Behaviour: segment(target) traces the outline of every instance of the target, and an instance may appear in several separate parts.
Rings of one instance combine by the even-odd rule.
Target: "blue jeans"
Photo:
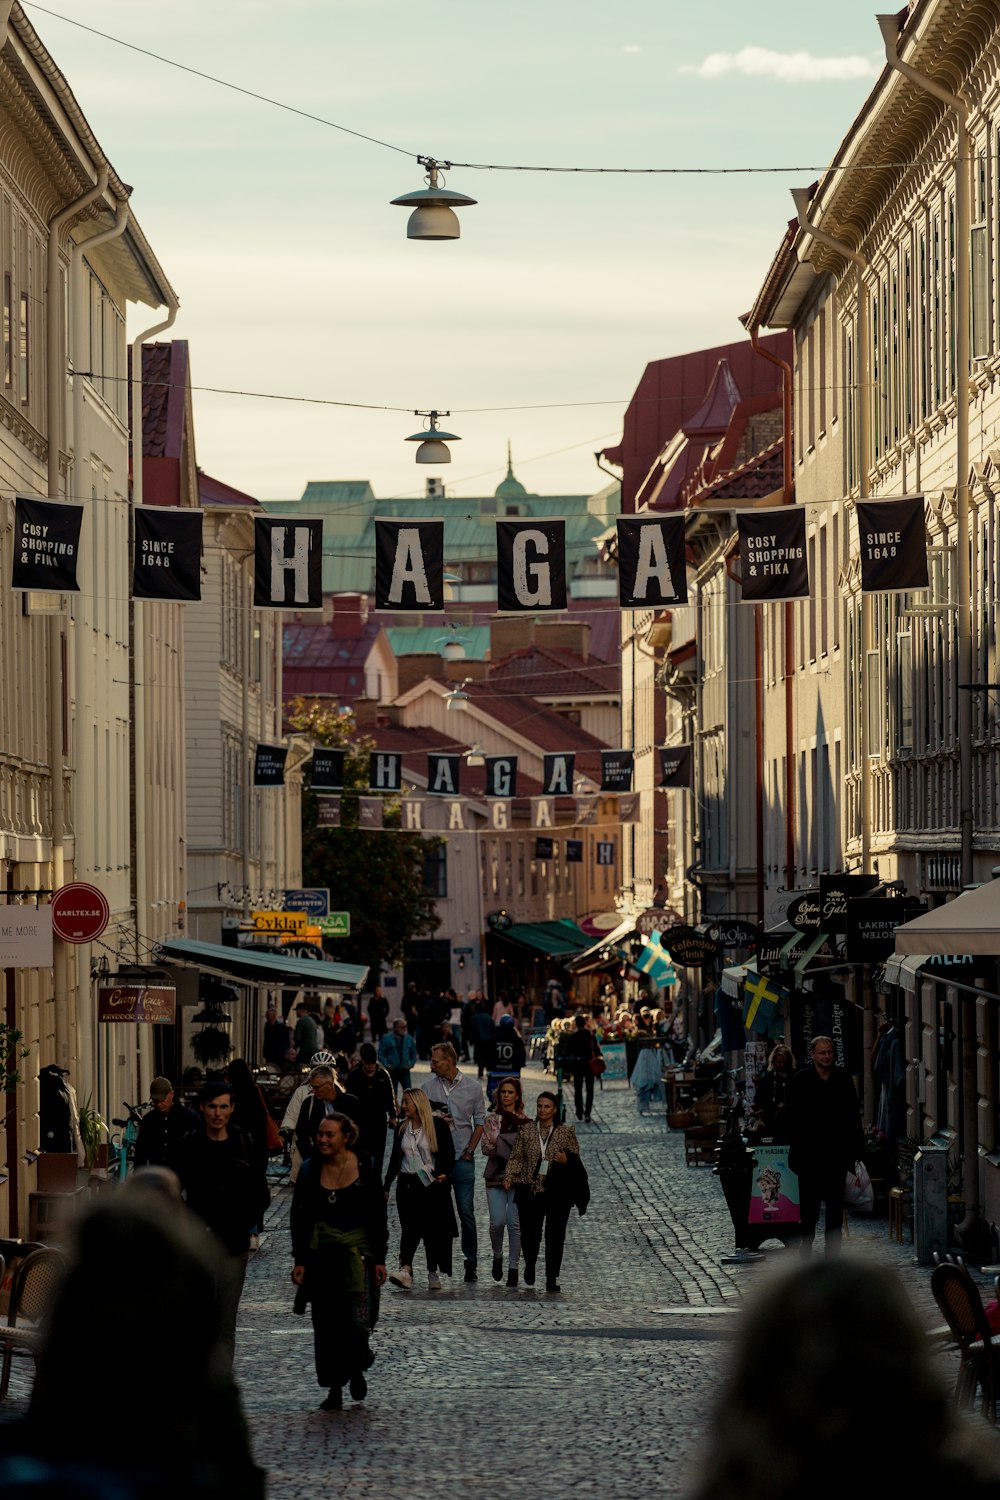
[[[460,1158],[455,1162],[452,1174],[452,1182],[461,1229],[461,1243],[464,1261],[472,1266],[476,1266],[478,1246],[474,1202],[476,1178],[474,1161],[465,1161]]]

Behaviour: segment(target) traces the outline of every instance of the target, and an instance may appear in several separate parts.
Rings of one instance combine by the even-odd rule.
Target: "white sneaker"
[[[252,1252],[259,1250],[260,1243],[259,1236],[255,1233],[250,1235],[249,1246],[249,1250]]]
[[[405,1267],[400,1267],[398,1271],[392,1272],[389,1277],[390,1282],[405,1290],[412,1290],[413,1280],[411,1271]]]
[[[437,1272],[430,1272],[428,1275],[428,1289],[432,1291],[440,1291],[442,1288],[442,1282],[440,1277]]]

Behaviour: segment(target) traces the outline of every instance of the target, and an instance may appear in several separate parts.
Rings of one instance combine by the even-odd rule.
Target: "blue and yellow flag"
[[[788,991],[772,983],[766,975],[755,974],[751,980],[749,972],[744,982],[743,1022],[747,1030],[766,1035]]]
[[[655,982],[660,982],[668,973],[672,973],[672,962],[669,952],[662,944],[661,935],[657,932],[652,932],[647,943],[643,945],[640,953],[633,961],[633,966],[649,976]]]

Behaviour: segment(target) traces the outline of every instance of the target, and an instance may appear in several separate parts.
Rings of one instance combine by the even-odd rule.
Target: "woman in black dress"
[[[352,1398],[361,1402],[368,1392],[365,1372],[374,1360],[368,1341],[378,1319],[379,1290],[386,1280],[387,1227],[385,1201],[378,1178],[366,1156],[362,1162],[352,1149],[359,1131],[350,1117],[335,1112],[318,1125],[315,1154],[302,1165],[295,1187],[290,1218],[294,1263],[292,1278],[304,1299],[311,1302],[317,1381],[329,1390],[320,1410],[339,1410],[342,1406],[342,1386],[348,1382]]]
[[[786,1045],[779,1043],[773,1048],[769,1058],[767,1070],[757,1083],[753,1107],[755,1128],[767,1135],[781,1135],[787,1131],[787,1111],[789,1087],[795,1074],[795,1060],[791,1051]]]

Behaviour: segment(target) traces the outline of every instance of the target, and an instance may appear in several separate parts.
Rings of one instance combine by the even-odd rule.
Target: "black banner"
[[[841,934],[845,932],[847,904],[849,900],[862,896],[880,883],[878,875],[870,874],[851,873],[820,877],[820,916],[819,927],[823,932]]]
[[[383,803],[381,798],[361,796],[358,800],[358,828],[381,829],[383,825]]]
[[[571,795],[573,791],[575,764],[575,753],[545,754],[543,758],[543,778],[542,791],[544,795]]]
[[[485,761],[486,781],[485,794],[489,798],[511,798],[517,795],[516,791],[518,756],[486,756]]]
[[[460,792],[460,778],[461,758],[460,754],[437,754],[429,753],[427,757],[428,764],[427,779],[427,792],[433,795],[458,796]]]
[[[596,864],[599,866],[612,866],[615,862],[615,846],[614,842],[606,841],[598,841],[596,844]]]
[[[444,604],[444,522],[439,520],[407,521],[375,519],[375,609],[382,611],[410,612],[441,611]]]
[[[341,791],[344,787],[346,751],[342,749],[334,749],[323,747],[315,747],[313,751],[311,785],[314,790]]]
[[[601,755],[601,792],[629,792],[632,788],[634,754],[633,750],[602,750]]]
[[[497,521],[498,610],[502,612],[532,612],[566,609],[565,520],[547,518],[541,521]]]
[[[666,605],[686,603],[688,598],[685,565],[684,520],[682,515],[659,518],[617,518],[617,537],[620,608],[659,608]]]
[[[845,957],[849,963],[881,963],[895,951],[895,929],[907,919],[908,912],[905,897],[884,897],[848,900],[846,907]]]
[[[201,510],[142,506],[134,508],[134,541],[132,598],[176,601],[197,601],[201,599],[202,514]]]
[[[809,596],[809,584],[806,542],[806,518],[804,508],[791,507],[780,510],[743,512],[737,514],[742,585],[743,601],[790,599]]]
[[[322,795],[317,797],[317,828],[332,827],[340,827],[340,815],[341,801],[339,797]]]
[[[791,1045],[796,1058],[808,1059],[808,1048],[812,1038],[823,1035],[833,1038],[835,1053],[835,1066],[843,1067],[850,1073],[859,1073],[861,1064],[862,1011],[847,1000],[842,986],[820,976],[814,980],[812,989],[802,989],[791,1009]]]
[[[13,546],[12,589],[45,592],[80,592],[76,574],[83,513],[83,506],[36,500],[30,497],[16,496]]]
[[[554,851],[554,840],[549,837],[536,837],[535,844],[535,859],[541,861],[548,861],[552,860]]]
[[[566,863],[583,863],[583,841],[575,839],[567,839],[565,846],[565,857]]]
[[[396,792],[401,791],[402,753],[372,751],[370,755],[369,785],[372,790]]]
[[[890,501],[869,502],[858,501],[856,506],[858,522],[862,591],[894,592],[926,588],[928,584],[927,547],[923,496]]]
[[[296,610],[322,610],[322,523],[320,519],[296,520],[254,516],[255,552],[254,607]]]
[[[690,788],[692,767],[692,745],[687,744],[673,747],[659,747],[661,775],[660,786],[666,788]]]
[[[258,744],[255,748],[254,775],[253,785],[257,787],[268,787],[284,785],[284,771],[287,754],[287,747]]]

